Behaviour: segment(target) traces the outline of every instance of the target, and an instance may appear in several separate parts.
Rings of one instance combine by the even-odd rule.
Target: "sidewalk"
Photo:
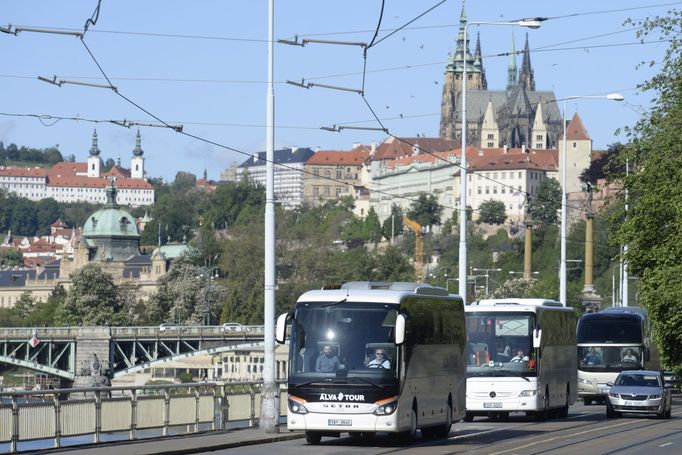
[[[304,432],[288,432],[285,424],[279,428],[280,433],[274,434],[261,433],[258,428],[252,428],[210,432],[191,435],[185,435],[129,441],[109,442],[98,445],[91,444],[74,446],[30,452],[19,452],[19,454],[40,454],[67,453],[76,452],[80,455],[160,455],[189,454],[209,451],[222,450],[252,445],[291,440],[304,438]]]

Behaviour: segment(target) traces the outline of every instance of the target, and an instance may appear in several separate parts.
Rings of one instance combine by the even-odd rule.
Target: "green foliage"
[[[191,373],[187,372],[179,372],[177,376],[181,383],[190,383],[194,382],[194,379]]]
[[[380,241],[382,237],[382,228],[377,215],[373,207],[372,206],[369,210],[364,222],[365,226],[366,238],[368,241],[376,243]]]
[[[146,308],[147,312],[146,317],[150,323],[172,322],[184,325],[200,325],[206,320],[209,324],[216,323],[218,319],[217,314],[225,299],[227,293],[226,289],[211,278],[213,270],[196,266],[188,258],[182,257],[175,261],[169,272],[157,281],[157,292],[149,301]]]
[[[620,164],[629,163],[630,171],[622,180],[630,198],[627,216],[615,214],[614,219],[623,221],[615,232],[615,242],[628,245],[626,257],[631,273],[641,279],[639,294],[642,305],[647,308],[652,319],[663,362],[680,373],[682,369],[682,318],[682,307],[680,277],[682,258],[682,232],[679,228],[682,211],[682,142],[680,136],[682,121],[682,40],[679,31],[682,24],[682,11],[672,9],[666,16],[630,21],[638,29],[637,38],[664,40],[669,46],[662,61],[650,63],[659,67],[659,72],[640,87],[646,91],[653,91],[652,104],[634,127],[625,129],[629,140],[620,157]]]
[[[51,166],[63,160],[62,156],[57,147],[58,146],[41,149],[30,148],[23,146],[19,147],[15,144],[11,143],[6,147],[0,141],[0,164],[11,164],[21,166]]]
[[[30,292],[24,291],[20,296],[15,303],[13,308],[16,313],[18,317],[24,320],[29,316],[33,309],[34,301],[32,297]]]
[[[106,273],[95,263],[90,263],[75,272],[72,276],[72,284],[64,300],[57,310],[56,319],[57,324],[66,326],[75,325],[127,325],[131,322],[126,309],[118,294],[118,287],[114,282],[112,276]]]
[[[536,222],[550,224],[555,224],[558,219],[558,211],[561,207],[561,188],[559,182],[553,178],[549,178],[541,181],[536,188],[535,194],[531,196],[529,204],[529,212],[532,218]]]
[[[438,202],[434,195],[421,192],[418,198],[412,205],[410,210],[408,211],[407,216],[418,223],[422,226],[440,225],[443,208]]]
[[[391,204],[391,214],[384,222],[382,226],[382,232],[384,238],[390,241],[394,236],[398,236],[402,234],[403,230],[403,218],[404,214],[401,208],[395,204]]]
[[[2,250],[0,253],[0,269],[12,267],[17,266],[21,266],[23,263],[23,256],[21,252],[14,250]],[[2,236],[0,233],[0,239]]]
[[[499,225],[503,224],[507,218],[506,214],[506,210],[504,202],[491,199],[483,202],[479,208],[480,221],[484,223]]]

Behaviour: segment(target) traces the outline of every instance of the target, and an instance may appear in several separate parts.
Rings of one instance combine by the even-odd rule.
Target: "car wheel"
[[[316,432],[311,432],[309,431],[305,433],[306,439],[307,442],[312,445],[318,445],[321,441],[321,434]]]
[[[607,401],[606,406],[606,417],[609,418],[615,418],[619,416],[619,413],[615,412],[612,408],[609,401]]]
[[[672,406],[666,411],[665,416],[666,419],[671,419],[672,417]]]
[[[543,421],[548,419],[549,415],[549,395],[547,390],[543,401],[543,409],[539,411],[535,414],[535,420],[538,421]]]

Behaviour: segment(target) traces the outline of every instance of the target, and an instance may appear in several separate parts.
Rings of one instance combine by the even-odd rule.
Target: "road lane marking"
[[[512,452],[530,447],[541,444],[552,442],[558,440],[571,438],[582,435],[598,431],[603,431],[630,424],[634,422],[642,422],[642,419],[638,419],[636,420],[620,423],[605,427],[596,428],[575,433],[563,436],[559,436],[530,443],[503,451],[491,453],[490,455],[496,455],[503,454],[508,452]]]
[[[667,443],[661,444],[657,447],[664,447],[674,444],[671,442],[669,442]]]

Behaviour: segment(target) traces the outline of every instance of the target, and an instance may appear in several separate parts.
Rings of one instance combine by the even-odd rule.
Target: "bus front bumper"
[[[517,411],[524,412],[533,412],[542,409],[538,404],[538,396],[527,397],[487,398],[476,398],[467,396],[466,403],[466,407],[467,413],[474,415],[486,415],[491,413],[504,412],[513,412]]]
[[[370,413],[354,414],[343,414],[331,413],[309,412],[306,414],[296,414],[288,411],[287,418],[287,425],[289,430],[320,431],[337,433],[346,432],[395,432],[399,431],[397,419],[397,411],[390,415],[378,416]]]

